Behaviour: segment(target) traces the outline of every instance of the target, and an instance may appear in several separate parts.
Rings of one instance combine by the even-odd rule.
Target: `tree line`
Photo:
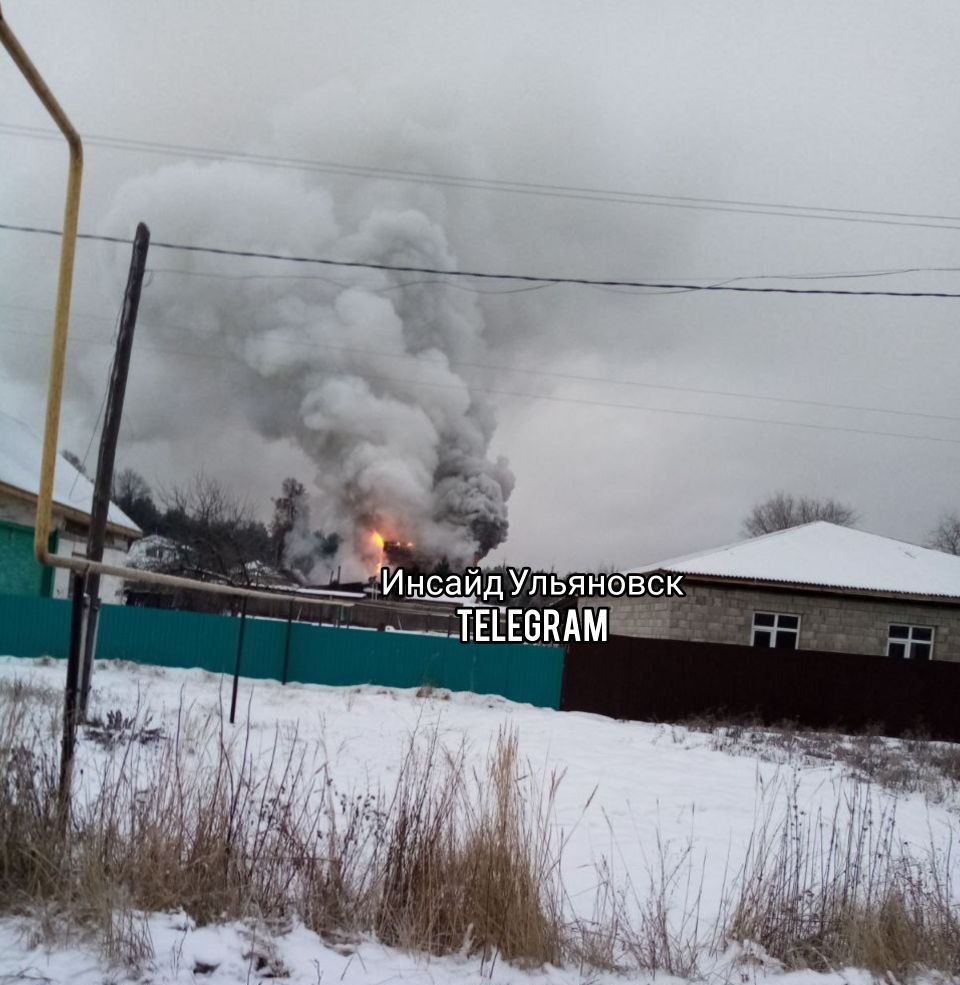
[[[219,480],[200,471],[186,482],[152,490],[142,474],[125,467],[114,478],[112,499],[146,535],[158,535],[168,542],[164,560],[155,566],[161,570],[174,571],[207,580],[213,577],[238,584],[255,584],[276,575],[301,581],[319,557],[334,557],[339,547],[338,535],[310,529],[305,485],[294,477],[283,478],[278,496],[271,498],[272,513],[268,524],[260,521],[248,500],[233,493]],[[780,490],[753,505],[743,520],[743,532],[752,537],[820,520],[852,527],[860,518],[855,508],[836,499],[798,496]],[[927,537],[927,547],[960,556],[960,512],[945,513]],[[295,550],[289,550],[289,534],[298,524],[302,531]],[[443,562],[434,569],[441,574],[450,569]],[[77,459],[66,452],[68,460]]]
[[[254,508],[246,498],[238,496],[219,480],[201,471],[184,483],[158,489],[156,494],[141,474],[126,467],[115,475],[112,490],[112,500],[147,535],[157,535],[168,541],[155,567],[163,570],[180,572],[207,580],[214,578],[238,584],[254,584],[273,574],[293,574],[304,567],[313,557],[288,558],[286,554],[287,537],[299,520],[308,519],[305,487],[298,479],[289,476],[282,481],[279,495],[272,499],[272,514],[268,525],[257,519]],[[310,552],[334,554],[339,544],[336,535],[313,531]]]
[[[743,522],[744,531],[751,536],[757,536],[815,521],[821,520],[845,526],[852,526],[859,520],[859,515],[853,507],[831,498],[818,498],[794,495],[780,491],[753,505]],[[936,527],[929,532],[926,546],[954,555],[960,555],[960,512],[949,512],[942,515]]]

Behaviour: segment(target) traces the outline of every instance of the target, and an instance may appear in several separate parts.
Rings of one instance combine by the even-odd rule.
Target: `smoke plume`
[[[344,579],[371,573],[380,558],[373,530],[388,541],[413,542],[420,557],[462,568],[500,544],[507,535],[507,502],[514,480],[506,461],[487,454],[496,423],[491,408],[470,385],[469,368],[485,361],[485,322],[477,296],[445,278],[170,251],[153,246],[141,309],[137,343],[151,348],[151,407],[138,406],[136,441],[238,408],[260,436],[295,442],[311,459],[309,523],[302,519],[290,536],[288,550],[300,558],[316,549],[315,580],[326,577],[332,562],[316,546],[315,530],[338,535]],[[389,182],[365,183],[360,191],[332,191],[317,175],[220,162],[175,164],[128,183],[120,191],[104,228],[112,233],[129,231],[143,217],[156,241],[448,269],[457,263],[442,226],[444,203],[439,195]]]

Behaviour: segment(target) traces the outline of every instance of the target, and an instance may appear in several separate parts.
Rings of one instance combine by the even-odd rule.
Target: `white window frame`
[[[790,632],[795,634],[796,644],[792,649],[799,650],[799,642],[802,623],[801,615],[797,613],[780,612],[767,610],[755,610],[753,614],[749,641],[750,645],[760,648],[755,642],[755,633],[758,631],[770,633],[770,643],[768,648],[776,649],[776,632]],[[756,620],[757,615],[772,616],[774,621],[772,625],[766,626],[762,625],[758,626]],[[781,616],[797,620],[796,627],[779,626]]]
[[[913,660],[912,649],[914,643],[928,644],[930,648],[927,660],[934,660],[936,633],[936,626],[902,623],[889,623],[887,640],[886,655],[890,657],[891,644],[903,644],[907,647],[904,657],[895,659]],[[906,628],[908,632],[906,637],[895,637],[891,635],[891,631],[894,626]],[[930,632],[929,640],[914,639],[914,633],[917,629]]]

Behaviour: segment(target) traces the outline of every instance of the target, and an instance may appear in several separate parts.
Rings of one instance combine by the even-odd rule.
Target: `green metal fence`
[[[560,647],[463,643],[447,637],[320,626],[294,622],[288,627],[285,621],[247,618],[241,662],[242,676],[342,686],[368,683],[406,688],[427,684],[452,690],[501,695],[512,700],[549,708],[558,708],[564,651]],[[172,667],[196,667],[219,673],[233,673],[240,618],[172,610],[106,605],[101,608],[96,657]],[[69,645],[69,601],[0,594],[0,654],[27,657],[47,655],[64,659]]]

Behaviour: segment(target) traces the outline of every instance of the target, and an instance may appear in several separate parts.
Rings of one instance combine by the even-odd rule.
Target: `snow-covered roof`
[[[662,570],[688,574],[859,590],[960,598],[960,557],[824,521],[816,521],[710,550],[669,559],[633,570],[638,571]]]
[[[178,561],[180,550],[175,541],[161,535],[153,534],[144,537],[134,543],[130,548],[124,560],[126,566],[142,570],[160,570],[167,564]]]
[[[476,598],[468,596],[454,596],[448,595],[430,596],[425,594],[415,593],[409,593],[403,597],[408,601],[418,603],[434,603],[451,607],[479,607]]]
[[[0,412],[0,482],[35,497],[38,492],[42,446],[41,438],[29,427],[15,418]],[[94,491],[92,482],[58,454],[55,472],[53,499],[55,504],[78,511],[90,517]],[[118,507],[111,502],[108,513],[108,522],[136,533],[140,532],[138,526]]]
[[[350,599],[363,599],[367,596],[362,592],[335,590],[324,588],[309,588],[299,587],[295,590],[297,595],[317,595],[319,596]]]

